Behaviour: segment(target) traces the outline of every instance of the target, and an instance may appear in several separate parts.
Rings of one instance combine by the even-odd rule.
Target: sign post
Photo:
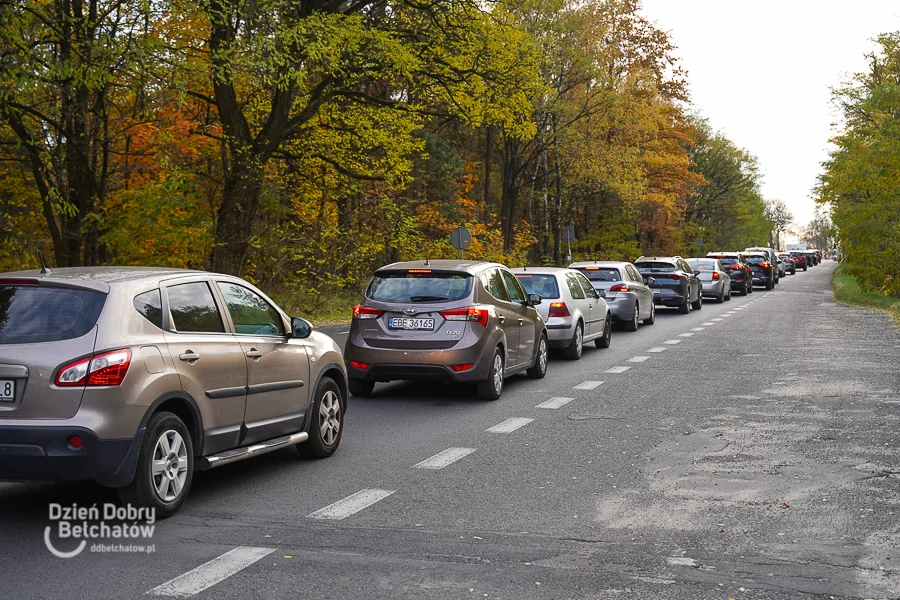
[[[576,241],[575,236],[575,229],[573,224],[569,226],[564,226],[563,229],[564,238],[567,243],[567,260],[570,264],[572,262],[571,245],[571,241]]]

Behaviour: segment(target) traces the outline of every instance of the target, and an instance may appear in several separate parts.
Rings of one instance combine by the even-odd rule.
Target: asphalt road
[[[178,515],[155,526],[152,554],[83,552],[70,560],[51,556],[43,540],[50,502],[87,506],[113,501],[110,492],[88,485],[0,484],[0,598],[137,598],[152,594],[205,599],[289,598],[388,599],[813,598],[900,598],[900,450],[900,332],[887,316],[836,304],[828,286],[835,264],[828,262],[785,279],[772,293],[762,291],[686,315],[660,310],[656,324],[633,333],[615,331],[610,350],[587,349],[579,362],[552,360],[546,379],[512,378],[499,402],[478,401],[472,390],[453,386],[396,384],[379,386],[373,399],[351,399],[342,446],[332,459],[308,462],[285,450],[197,475],[189,501]],[[575,389],[585,382],[603,382],[590,389]]]

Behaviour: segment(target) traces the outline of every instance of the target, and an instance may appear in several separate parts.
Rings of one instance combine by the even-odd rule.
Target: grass
[[[837,301],[845,304],[870,308],[886,312],[900,325],[900,299],[884,295],[871,290],[859,282],[856,277],[850,274],[851,268],[847,263],[842,263],[834,273],[831,285]]]

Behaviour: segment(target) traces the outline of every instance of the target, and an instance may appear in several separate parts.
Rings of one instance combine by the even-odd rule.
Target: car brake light
[[[353,309],[353,319],[358,319],[363,320],[380,318],[384,313],[384,311],[361,305],[356,305]]]
[[[470,321],[480,323],[482,326],[487,327],[490,314],[488,308],[479,306],[472,306],[447,310],[440,312],[441,316],[448,321]]]
[[[627,284],[625,283],[620,283],[612,286],[609,290],[611,292],[626,292],[630,291]]]
[[[474,366],[472,363],[469,363],[465,364],[451,365],[451,369],[455,372],[460,372],[465,371],[470,369]]]
[[[713,280],[717,280],[720,279],[720,276],[718,272],[713,272],[712,276]]]
[[[769,263],[765,262],[761,262],[759,266],[760,266],[763,268],[768,268],[770,267]]]
[[[37,279],[15,278],[0,278],[0,285],[11,285],[22,286],[24,285],[37,286],[39,282]]]
[[[365,370],[369,367],[369,363],[364,363],[355,361],[351,361],[351,365],[356,368],[360,369]]]
[[[601,268],[597,266],[588,266],[583,268],[585,268],[585,270],[598,270]]]
[[[65,366],[59,371],[54,384],[60,387],[91,386],[121,386],[130,365],[131,355],[130,349],[122,349],[96,355]]]
[[[668,277],[674,280],[680,280],[684,278],[682,275],[678,274],[670,274],[672,275],[668,275]]]
[[[569,310],[564,302],[552,302],[549,307],[549,318],[558,317],[567,317],[571,316]]]

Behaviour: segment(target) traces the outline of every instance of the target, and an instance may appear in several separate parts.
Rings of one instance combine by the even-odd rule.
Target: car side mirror
[[[657,280],[653,277],[649,277],[646,279],[647,285],[651,285],[655,283],[656,281]]]
[[[600,289],[595,291],[597,299],[601,298],[605,299],[607,296],[606,290],[604,289]]]
[[[542,303],[542,299],[541,295],[537,294],[529,294],[528,299],[529,305],[533,306],[537,306]]]
[[[303,339],[308,338],[311,334],[313,330],[313,325],[308,321],[299,317],[292,317],[291,321],[292,331],[292,338]]]
[[[701,272],[697,269],[695,269],[692,271],[694,275],[699,275],[700,273]]]

